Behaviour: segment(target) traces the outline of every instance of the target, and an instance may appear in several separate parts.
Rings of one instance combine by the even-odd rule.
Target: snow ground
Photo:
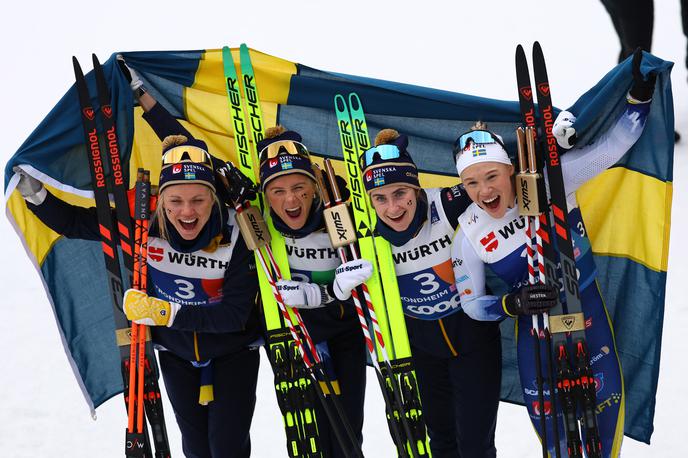
[[[540,40],[545,51],[556,106],[568,107],[614,65],[619,46],[608,16],[598,1],[573,2],[499,1],[455,2],[450,7],[426,1],[420,9],[415,1],[369,2],[350,0],[335,13],[321,3],[294,1],[288,3],[264,2],[254,9],[225,2],[208,2],[208,12],[199,13],[182,1],[150,2],[119,1],[106,8],[98,3],[70,0],[58,2],[14,2],[4,7],[0,39],[3,62],[0,87],[3,165],[73,82],[71,54],[86,62],[94,51],[104,60],[114,51],[213,48],[245,42],[256,49],[317,68],[393,80],[501,99],[515,99],[513,52],[516,44]],[[4,291],[0,339],[6,350],[0,374],[0,455],[8,457],[121,456],[125,417],[119,398],[99,407],[96,421],[92,421],[63,351],[51,310],[40,281],[11,227],[4,218],[0,224],[0,291]],[[684,457],[682,414],[688,407],[682,381],[686,374],[684,330],[688,324],[688,315],[678,283],[688,277],[688,253],[677,237],[688,221],[679,209],[688,207],[688,116],[684,37],[681,31],[678,1],[655,2],[654,54],[676,63],[673,78],[677,129],[685,136],[676,151],[673,225],[661,369],[654,432],[650,446],[625,438],[623,457]],[[284,445],[281,421],[274,397],[269,366],[264,359],[252,432],[255,457],[284,457]],[[538,456],[539,448],[524,409],[502,403],[497,432],[498,456],[510,458]],[[369,377],[364,436],[366,456],[393,457],[377,386],[372,372]],[[181,456],[181,442],[169,404],[165,405],[173,454]]]

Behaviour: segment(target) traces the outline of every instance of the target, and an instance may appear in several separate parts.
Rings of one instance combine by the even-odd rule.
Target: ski
[[[81,116],[95,201],[99,231],[101,238],[101,245],[105,260],[108,287],[111,297],[116,335],[116,341],[119,348],[126,406],[128,402],[129,384],[130,333],[131,329],[128,321],[122,309],[122,304],[124,289],[117,248],[117,243],[114,237],[115,227],[109,199],[106,181],[106,173],[99,138],[96,117],[85,77],[76,57],[72,59],[74,69]],[[134,437],[127,434],[125,441],[125,455],[133,457],[152,457],[150,444],[147,432],[139,437]]]
[[[259,282],[263,312],[267,333],[266,351],[274,373],[274,384],[279,407],[282,413],[287,443],[288,457],[317,457],[321,455],[317,432],[316,416],[313,407],[315,401],[311,379],[304,374],[300,369],[303,364],[289,332],[282,319],[267,276],[259,269]],[[224,74],[230,113],[234,134],[235,148],[239,170],[255,184],[258,180],[258,167],[255,161],[257,154],[252,154],[242,103],[241,86],[230,48],[225,46],[222,50]],[[250,204],[260,209],[262,214],[265,207],[259,192],[257,197]],[[254,137],[254,148],[262,137],[262,123],[253,126],[252,132],[261,134],[259,138]],[[252,110],[253,123],[261,120],[256,111]],[[260,265],[259,253],[255,252],[256,264]]]
[[[127,196],[127,185],[124,167],[121,161],[119,145],[115,122],[115,114],[110,101],[110,93],[103,69],[96,55],[92,53],[92,58],[103,132],[107,155],[109,160],[111,187],[115,205],[116,221],[122,255],[125,278],[131,281],[134,264],[132,249],[133,245],[131,219],[129,211],[129,200]],[[158,381],[159,373],[154,350],[148,332],[144,336],[145,349],[143,391],[143,400],[147,416],[151,429],[156,457],[164,458],[171,456],[164,415],[161,393]]]
[[[319,447],[312,451],[317,438],[312,435],[317,431],[311,393],[314,390],[319,399],[342,449],[356,456],[362,456],[360,445],[348,421],[331,382],[326,374],[323,364],[298,310],[285,306],[276,287],[275,280],[290,279],[288,260],[283,236],[274,228],[268,211],[263,211],[271,241],[254,250],[257,260],[263,268],[259,275],[268,331],[268,346],[271,346],[271,331],[276,330],[281,341],[276,344],[283,347],[285,343],[291,350],[293,366],[291,371],[299,377],[291,383],[300,390],[306,389],[310,392],[302,392],[304,396],[310,396],[306,403],[301,403],[301,414],[295,417],[300,421],[301,444],[306,453],[320,454]],[[223,47],[223,60],[231,115],[235,131],[235,139],[239,156],[240,170],[252,179],[256,178],[257,144],[263,137],[263,124],[257,88],[248,48],[243,44],[240,49],[241,65],[246,106],[250,119],[250,129],[253,133],[253,142],[249,141],[245,120],[239,81],[231,52],[227,47]],[[272,308],[275,302],[281,315],[281,321]],[[301,372],[304,366],[312,381]],[[285,331],[285,325],[292,337],[292,343]],[[326,393],[330,394],[329,403],[325,400]],[[288,444],[289,453],[294,449]],[[270,348],[269,357],[274,352]],[[332,413],[331,406],[337,411]],[[309,406],[305,412],[303,406]]]
[[[398,389],[394,391],[394,401],[390,397],[389,389],[391,381],[385,376],[378,360],[382,358],[389,367],[389,358],[386,352],[386,348],[367,286],[363,284],[360,288],[353,289],[351,293],[357,313],[370,359],[376,373],[376,377],[380,386],[385,406],[388,425],[399,456],[405,458],[409,456],[406,447],[406,440],[399,428],[401,400]],[[324,218],[329,236],[333,247],[337,248],[342,263],[348,262],[348,256],[346,246],[354,259],[359,259],[354,227],[348,208],[343,201],[338,186],[334,169],[330,160],[326,158],[324,162],[325,172],[333,195],[330,199],[322,170],[315,164],[314,169],[320,192],[325,208]],[[358,289],[363,292],[362,296],[365,300],[367,309],[363,309]],[[385,357],[378,357],[376,342]],[[372,330],[368,325],[368,320],[372,325]]]
[[[518,145],[524,150],[522,154],[527,157],[522,166],[532,176],[536,176],[530,190],[532,197],[531,211],[527,217],[527,249],[529,253],[529,270],[535,270],[535,264],[538,270],[529,274],[531,284],[538,282],[558,286],[556,252],[554,247],[550,242],[550,228],[547,197],[544,187],[543,157],[537,150],[537,134],[533,94],[526,57],[522,46],[518,45],[516,52],[516,67],[520,109],[525,127]],[[555,387],[554,359],[548,313],[541,314],[544,329],[539,329],[538,316],[533,316],[533,325],[532,329],[533,341],[536,351],[536,362],[538,397],[543,457],[547,458],[548,443],[546,426],[547,406],[544,396],[545,389],[543,376],[540,340],[544,339],[547,356],[547,368],[546,379],[549,392],[552,429],[552,444],[556,458],[560,458],[559,412]],[[536,250],[532,245],[533,236],[536,240]],[[522,187],[516,187],[519,192]]]
[[[550,311],[550,332],[556,360],[553,364],[550,360],[550,372],[556,366],[556,386],[562,411],[567,452],[569,457],[583,457],[583,443],[580,435],[578,411],[582,414],[580,421],[584,433],[585,451],[589,458],[601,457],[601,444],[596,419],[596,407],[594,381],[592,377],[585,337],[585,323],[580,300],[575,259],[571,237],[571,229],[567,219],[568,212],[558,145],[552,133],[554,116],[550,90],[543,53],[539,43],[535,42],[533,48],[533,66],[538,106],[538,170],[547,170],[547,181],[550,193],[549,212],[540,217],[546,282],[563,288],[565,300]],[[525,55],[520,45],[516,53],[518,81],[522,115],[526,125],[536,126],[535,111]]]
[[[396,422],[396,428],[404,433],[408,456],[418,457],[429,456],[428,442],[411,354],[390,244],[381,237],[374,237],[376,215],[365,193],[358,159],[370,145],[363,107],[357,95],[353,92],[348,99],[338,93],[334,99],[334,104],[351,197],[351,205],[354,217],[356,234],[362,257],[372,262],[374,269],[373,274],[366,284],[380,331],[380,339],[376,341],[379,361],[382,366],[389,399],[395,400],[387,422]],[[382,340],[389,348],[389,359],[383,358],[388,354],[380,344]],[[390,423],[390,433],[394,434]]]

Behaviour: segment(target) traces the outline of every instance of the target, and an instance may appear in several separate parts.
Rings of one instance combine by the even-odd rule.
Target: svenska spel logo
[[[172,172],[175,174],[180,173],[182,170],[182,164],[174,164],[173,167]]]

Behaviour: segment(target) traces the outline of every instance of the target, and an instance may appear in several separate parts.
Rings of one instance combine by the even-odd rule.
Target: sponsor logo
[[[463,260],[457,258],[452,261],[452,266],[454,267],[461,266],[463,264]]]
[[[598,361],[603,358],[607,355],[610,354],[610,348],[607,346],[602,346],[599,353],[592,357],[591,356],[590,362],[591,367],[593,365]]]
[[[276,159],[270,159],[268,164],[270,168],[273,168],[278,165],[279,161]]]
[[[464,275],[456,279],[456,283],[459,283],[465,281],[469,278],[468,275]]]
[[[472,290],[470,289],[465,289],[460,293],[460,297],[464,297],[463,296],[472,294]]]
[[[532,91],[531,87],[527,86],[524,86],[519,89],[519,91],[523,97],[527,100],[531,100],[532,98]]]
[[[372,172],[370,171],[368,171],[365,175],[366,182],[370,182],[372,179]]]
[[[596,409],[596,413],[598,416],[605,410],[609,407],[611,407],[620,403],[622,397],[620,393],[612,393],[608,398],[598,404]]]
[[[182,170],[182,165],[180,164],[174,164],[172,169],[172,173],[176,174],[181,172]]]
[[[472,224],[477,223],[478,219],[478,215],[474,213],[473,214],[472,213],[468,219],[468,225]]]
[[[541,414],[540,403],[537,401],[533,401],[532,404],[532,409],[535,414],[535,415],[540,416]],[[549,401],[545,401],[544,404],[544,412],[546,416],[551,414],[551,402]]]
[[[521,230],[525,229],[525,220],[520,216],[515,219],[511,221],[502,228],[498,230],[499,234],[505,239],[507,239],[516,233],[516,230]]]
[[[593,323],[592,321],[592,317],[590,317],[585,320],[585,327],[586,329],[591,328]]]
[[[304,259],[311,259],[318,260],[327,259],[338,258],[338,254],[336,249],[332,248],[302,248],[290,245],[286,245],[287,256],[293,256]]]
[[[395,264],[400,264],[405,263],[408,261],[415,261],[421,258],[435,254],[448,247],[452,244],[449,235],[444,235],[446,236],[428,243],[413,248],[413,249],[398,253],[393,253],[393,257]]]
[[[499,242],[494,233],[493,230],[484,237],[480,239],[480,242],[487,252],[491,252],[495,251],[498,247]]]
[[[148,255],[153,261],[158,262],[162,261],[164,258],[164,249],[160,247],[153,247],[149,246],[148,249]]]
[[[440,219],[437,211],[435,202],[432,202],[430,207],[431,213],[431,225],[437,223]]]
[[[172,252],[168,252],[168,261],[174,264],[185,265],[191,267],[196,267],[226,270],[229,266],[229,262],[188,253]]]
[[[90,120],[93,120],[95,116],[94,109],[93,111],[92,107],[87,107],[82,110],[85,117]]]
[[[108,117],[108,119],[112,117],[112,109],[110,105],[109,104],[107,105],[103,105],[102,108],[102,112],[107,119]]]

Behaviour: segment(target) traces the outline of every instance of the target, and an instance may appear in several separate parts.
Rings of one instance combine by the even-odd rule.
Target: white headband
[[[465,169],[474,164],[488,162],[495,162],[509,165],[513,165],[511,161],[503,147],[497,143],[471,143],[460,153],[456,162],[456,167],[459,177]]]

